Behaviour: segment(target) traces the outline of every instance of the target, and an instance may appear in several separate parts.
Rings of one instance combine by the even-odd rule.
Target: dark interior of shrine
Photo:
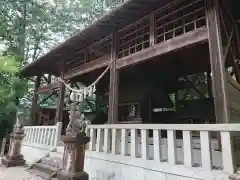
[[[152,59],[142,63],[120,70],[119,91],[119,121],[122,122],[139,123],[140,120],[143,123],[205,123],[208,119],[208,123],[215,122],[214,111],[214,107],[212,95],[210,87],[210,69],[208,43],[193,46],[176,52]]]
[[[212,97],[210,81],[210,68],[208,43],[203,43],[191,47],[185,48],[176,52],[151,59],[133,66],[127,67],[119,70],[119,106],[118,119],[119,123],[196,123],[215,122],[213,98]],[[97,84],[97,93],[103,96],[104,101],[107,106],[108,100],[109,73]],[[105,67],[78,77],[73,80],[89,85],[104,71]],[[101,119],[96,121],[100,123]]]

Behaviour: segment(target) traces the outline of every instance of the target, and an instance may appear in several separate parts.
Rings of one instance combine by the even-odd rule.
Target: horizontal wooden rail
[[[235,132],[240,131],[240,124],[110,124],[106,125],[89,125],[88,128],[95,129],[114,129],[150,129],[155,130],[153,129],[166,130],[171,130],[190,131],[216,131],[231,132]]]

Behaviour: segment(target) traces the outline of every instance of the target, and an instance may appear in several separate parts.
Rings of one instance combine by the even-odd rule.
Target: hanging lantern
[[[93,88],[93,92],[96,92],[96,85],[94,85]]]

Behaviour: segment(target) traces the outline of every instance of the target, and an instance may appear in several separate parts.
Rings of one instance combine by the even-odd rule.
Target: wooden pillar
[[[215,108],[215,112],[217,123],[228,123],[230,118],[229,113],[228,103],[227,92],[227,84],[225,70],[225,64],[224,60],[222,42],[220,26],[219,9],[219,7],[218,0],[206,0],[206,15],[209,37],[209,44],[210,58],[212,77],[212,86]]]
[[[118,122],[118,97],[119,79],[119,72],[116,68],[116,62],[115,60],[117,59],[117,33],[113,33],[112,38],[111,58],[111,61],[114,61],[111,65],[110,71],[110,75],[109,92],[109,96],[108,115],[108,122],[109,124],[113,124]]]
[[[37,125],[37,118],[38,102],[39,95],[38,92],[38,88],[40,87],[41,79],[41,75],[38,75],[36,79],[34,92],[32,104],[31,119],[31,121],[33,125]]]
[[[59,91],[58,94],[59,92],[58,99],[57,108],[56,110],[55,123],[60,122],[64,121],[63,120],[64,103],[65,91],[65,86],[62,82],[58,82],[60,83],[59,87]],[[63,75],[61,75],[62,80],[63,79]]]
[[[150,27],[150,45],[152,46],[156,44],[156,21],[155,12],[154,12],[149,15]]]

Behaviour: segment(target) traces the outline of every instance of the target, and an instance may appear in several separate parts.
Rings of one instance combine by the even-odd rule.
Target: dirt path
[[[0,167],[0,180],[43,180],[42,178],[35,176],[28,172],[27,172],[25,167],[14,167],[10,168]]]

